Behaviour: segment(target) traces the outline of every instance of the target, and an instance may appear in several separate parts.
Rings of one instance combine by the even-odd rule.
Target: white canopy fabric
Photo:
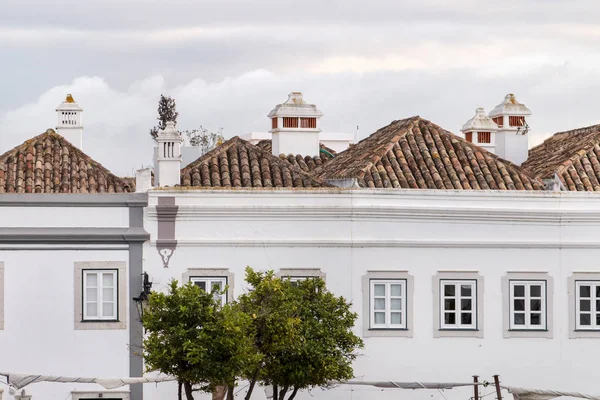
[[[72,383],[95,383],[100,385],[107,389],[115,389],[129,384],[148,383],[154,383],[170,381],[175,381],[175,377],[165,376],[153,376],[133,378],[95,378],[73,377],[54,376],[42,375],[32,375],[0,372],[0,375],[6,376],[8,380],[8,384],[18,389],[21,389],[31,384],[43,382]]]
[[[131,378],[95,378],[34,375],[0,372],[0,375],[7,377],[8,384],[17,389],[21,389],[31,384],[45,382],[70,383],[97,383],[106,389],[115,389],[126,385],[175,381],[175,377],[162,375]],[[436,382],[410,382],[388,381],[371,381],[351,380],[337,383],[339,384],[358,385],[382,388],[415,390],[420,389],[430,389],[439,390],[473,386],[474,382],[448,382],[444,383]],[[591,400],[600,400],[600,395],[591,395],[583,393],[540,389],[534,389],[501,385],[501,387],[511,393],[516,400],[549,400],[558,397],[570,397]],[[477,385],[484,385],[480,381]]]

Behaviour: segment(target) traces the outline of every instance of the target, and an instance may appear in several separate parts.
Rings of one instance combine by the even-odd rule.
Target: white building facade
[[[600,338],[600,268],[596,261],[600,255],[600,243],[593,234],[600,227],[600,204],[593,193],[527,192],[368,189],[355,190],[327,189],[264,191],[256,190],[198,190],[150,191],[145,225],[152,239],[144,245],[145,267],[156,290],[164,290],[170,280],[221,279],[228,284],[232,298],[245,291],[244,268],[248,265],[261,270],[272,270],[288,276],[323,276],[330,290],[349,299],[359,316],[355,330],[366,342],[355,365],[356,378],[368,381],[468,382],[474,374],[488,381],[497,373],[506,385],[567,390],[592,393],[596,392],[594,360],[588,356]],[[387,398],[431,398],[432,392],[402,392],[342,386],[327,392],[302,393],[298,398],[356,399]],[[145,399],[162,399],[175,393],[175,385],[162,384],[144,387]],[[471,387],[443,393],[447,399],[471,397]],[[170,241],[173,250],[167,263],[160,253],[161,239]]]

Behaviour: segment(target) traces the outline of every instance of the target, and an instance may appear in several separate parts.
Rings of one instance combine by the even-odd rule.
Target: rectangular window
[[[370,279],[370,328],[375,329],[406,329],[406,280],[386,280]]]
[[[118,311],[117,299],[118,297],[118,277],[117,270],[83,270],[83,321],[118,320]]]
[[[300,124],[301,128],[316,128],[316,118],[309,118],[303,117],[301,118],[300,119]]]
[[[600,330],[600,281],[576,281],[576,329],[583,330]]]
[[[296,117],[283,117],[283,127],[286,128],[298,128],[298,118]]]
[[[509,126],[524,126],[525,124],[525,117],[523,116],[509,116]]]
[[[477,329],[477,282],[474,280],[440,280],[440,308],[442,311],[440,316],[441,320],[440,325],[440,329]]]
[[[510,329],[515,330],[543,330],[547,329],[546,320],[546,281],[523,281],[511,280],[509,285],[510,289]]]
[[[503,127],[503,116],[500,116],[492,118],[492,120],[496,123],[498,127]]]
[[[215,299],[221,299],[221,304],[225,304],[228,301],[226,292],[221,294],[227,285],[227,277],[206,277],[190,277],[190,281],[192,282],[204,291],[210,292],[214,289],[218,290],[219,293],[215,293]]]
[[[275,117],[276,118],[272,118],[272,129],[276,129],[277,127],[277,118]]]
[[[465,140],[471,143],[472,143],[472,132],[466,132],[465,135]]]
[[[491,143],[491,132],[478,132],[478,143]]]

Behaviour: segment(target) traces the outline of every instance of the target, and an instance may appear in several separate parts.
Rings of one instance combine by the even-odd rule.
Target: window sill
[[[599,333],[600,335],[600,328],[598,329],[575,329],[574,332],[582,332]]]
[[[549,332],[549,330],[547,329],[510,329],[507,331],[512,332]]]
[[[483,330],[477,329],[462,329],[456,328],[458,329],[442,328],[434,328],[433,334],[434,338],[483,338]]]
[[[363,332],[363,337],[367,338],[370,337],[402,337],[413,338],[413,330],[406,328],[365,328]]]
[[[76,320],[74,326],[74,330],[120,330],[127,329],[127,324],[125,321],[113,320]]]
[[[438,330],[442,332],[475,332],[479,331],[479,329],[469,328],[442,328]]]

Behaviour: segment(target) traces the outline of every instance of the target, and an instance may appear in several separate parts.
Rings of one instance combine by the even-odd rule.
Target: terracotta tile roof
[[[322,150],[318,156],[310,156],[296,155],[290,154],[288,155],[282,154],[278,157],[288,162],[293,165],[298,167],[305,172],[309,172],[314,170],[320,166],[323,165],[333,158],[337,153],[332,149],[320,144],[320,149]],[[272,141],[268,139],[260,141],[255,145],[272,154]]]
[[[292,187],[296,188],[309,187],[330,187],[331,185],[311,176],[299,168],[244,140],[236,136],[216,148],[205,154],[182,170],[181,175],[182,186],[223,187],[260,187],[269,188]]]
[[[420,117],[413,117],[404,120],[396,121],[376,132],[338,155],[324,166],[317,169],[313,174],[323,179],[356,179],[360,187],[376,187],[432,189],[487,189],[510,190],[543,190],[542,182],[527,175],[517,166],[459,137]]]
[[[133,192],[134,190],[129,183],[116,176],[52,130],[51,128],[44,133],[29,140],[0,156],[0,193],[106,193]]]
[[[544,179],[552,179],[556,173],[567,191],[600,191],[600,125],[593,126],[557,133],[546,140],[541,144],[529,150],[529,157],[522,167],[530,173]]]

